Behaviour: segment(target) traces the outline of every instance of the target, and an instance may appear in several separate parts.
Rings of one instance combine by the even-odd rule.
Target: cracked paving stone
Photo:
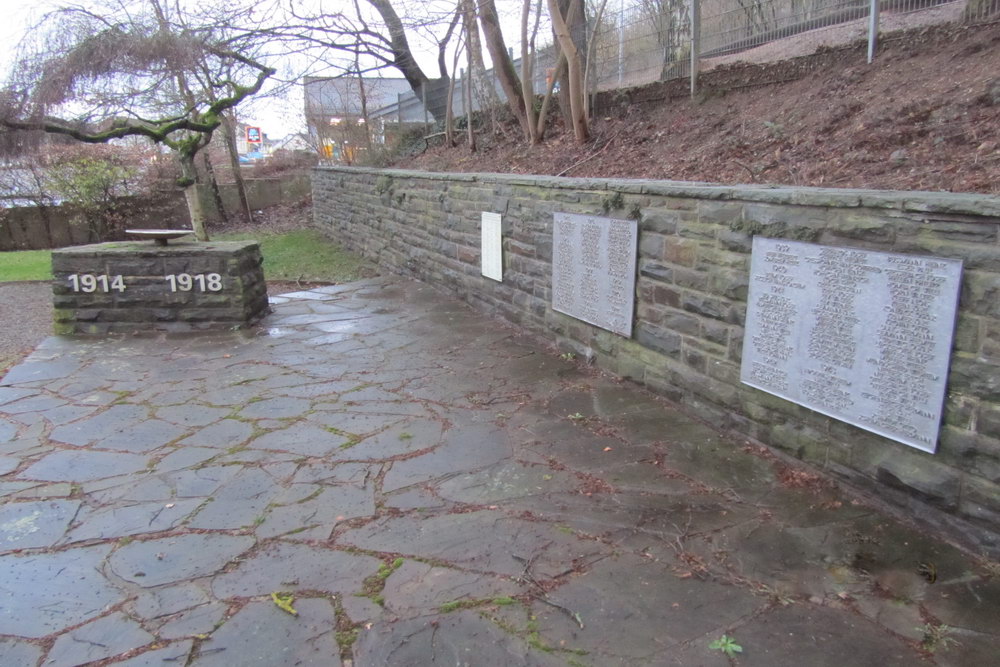
[[[189,468],[195,466],[220,455],[220,451],[212,448],[194,447],[189,446],[187,447],[180,447],[160,459],[155,465],[154,472],[158,474]]]
[[[533,605],[541,636],[552,646],[564,641],[573,647],[614,660],[649,660],[666,649],[705,636],[722,635],[729,626],[765,607],[768,601],[738,586],[675,576],[662,564],[630,554],[606,559],[596,564],[589,570],[575,576],[549,594],[550,600],[580,615],[585,626],[602,628],[599,633],[580,632],[577,624],[562,611],[539,603]]]
[[[0,477],[7,474],[18,468],[21,463],[21,459],[7,456],[0,456]]]
[[[179,471],[162,475],[162,480],[176,497],[206,497],[211,496],[220,488],[243,470],[239,465],[220,466],[216,465]]]
[[[338,542],[366,549],[422,558],[433,558],[466,570],[513,576],[523,574],[524,564],[518,558],[533,558],[536,576],[545,577],[562,574],[574,560],[589,561],[606,555],[608,549],[597,542],[581,539],[557,530],[547,523],[506,517],[492,511],[478,511],[467,513],[415,518],[409,517],[383,519],[344,533]]]
[[[328,592],[349,594],[359,591],[363,580],[377,571],[381,561],[368,556],[294,543],[278,542],[269,544],[250,558],[241,562],[235,570],[216,576],[212,583],[212,591],[217,598],[245,597],[268,594],[280,590],[316,590]]]
[[[334,397],[357,386],[357,382],[352,381],[335,380],[322,382],[304,383],[294,386],[282,387],[280,392],[282,395],[305,399],[314,399]]]
[[[229,606],[222,603],[214,602],[185,611],[174,619],[161,626],[157,632],[158,637],[169,640],[210,633],[225,616]]]
[[[126,404],[127,405],[114,405],[98,414],[80,421],[55,428],[50,435],[50,439],[72,445],[83,446],[109,437],[119,431],[133,426],[149,417],[149,410],[146,406]]]
[[[231,561],[252,547],[256,541],[251,537],[207,534],[188,534],[127,544],[117,549],[108,562],[112,571],[121,578],[145,588],[214,574]]]
[[[97,407],[70,405],[65,405],[39,413],[39,415],[54,426],[58,426],[79,420],[97,411]]]
[[[9,555],[0,557],[0,589],[3,593],[4,603],[0,607],[0,634],[39,638],[83,622],[102,613],[107,606],[117,602],[120,594],[100,573],[100,566],[111,550],[112,546],[101,546],[72,549],[55,553],[26,556]]]
[[[8,665],[12,667],[27,666],[33,666],[38,664],[42,656],[42,650],[38,646],[12,638],[4,638],[0,640],[0,664]]]
[[[15,497],[22,499],[45,499],[65,497],[71,496],[74,491],[74,485],[67,483],[41,484],[31,483],[31,487],[18,492]]]
[[[363,487],[369,479],[374,479],[378,470],[378,464],[353,462],[345,463],[330,463],[325,461],[305,464],[299,467],[294,478],[294,483],[309,483],[322,482],[326,483],[355,484]],[[295,502],[290,500],[282,500],[281,502]]]
[[[509,580],[442,567],[437,567],[411,560],[407,560],[387,578],[383,592],[386,609],[403,616],[411,616],[430,611],[435,612],[448,603],[463,600],[467,601],[515,596],[523,592],[521,587]]]
[[[263,515],[271,500],[283,490],[270,475],[258,468],[246,468],[214,492],[211,500],[188,523],[190,528],[221,529],[236,529],[253,525],[257,519]]]
[[[190,655],[193,645],[193,639],[173,643],[166,647],[145,652],[130,659],[124,661],[113,663],[115,667],[174,667],[186,664],[186,658]]]
[[[22,492],[41,486],[38,482],[1,481],[0,482],[0,497],[12,496],[19,497]]]
[[[376,509],[373,491],[347,485],[326,487],[322,493],[312,500],[274,508],[268,513],[264,520],[255,530],[255,534],[260,538],[272,537],[314,526],[325,527],[327,536],[338,523],[355,518],[374,516]]]
[[[4,385],[14,385],[31,382],[54,380],[70,376],[81,367],[81,362],[70,358],[64,358],[52,360],[37,359],[38,352],[36,352],[13,368],[2,379]]]
[[[441,443],[444,431],[441,423],[425,419],[408,419],[364,439],[350,448],[349,455],[350,459],[377,460],[408,454],[421,449],[437,446]]]
[[[0,386],[0,407],[7,404],[29,396],[38,394],[38,392],[33,390],[6,386]]]
[[[244,418],[254,419],[261,418],[279,419],[289,417],[297,417],[310,410],[312,401],[291,397],[284,396],[254,402],[249,404],[240,411],[239,415]]]
[[[178,499],[168,503],[160,502],[144,503],[123,507],[86,510],[78,517],[78,526],[72,530],[65,540],[69,543],[86,540],[114,538],[168,530],[181,524],[186,517],[196,510],[201,503],[200,499]]]
[[[182,445],[188,445],[226,449],[243,444],[253,435],[254,429],[252,424],[234,419],[224,419],[198,431],[178,443]]]
[[[7,443],[17,437],[18,427],[14,424],[6,420],[0,419],[0,443]]]
[[[296,424],[287,428],[269,432],[255,439],[249,443],[252,448],[286,452],[308,456],[322,456],[331,454],[350,441],[347,437],[340,435],[319,427],[303,424]]]
[[[386,429],[405,419],[404,415],[357,413],[348,411],[343,407],[336,404],[323,403],[314,406],[315,411],[306,416],[307,420],[351,434],[363,435]]]
[[[432,452],[413,458],[394,462],[383,482],[383,492],[389,492],[419,483],[423,483],[452,474],[486,468],[512,456],[512,450],[504,431],[486,423],[449,430],[445,435],[445,442]]]
[[[52,546],[64,536],[68,527],[73,521],[80,507],[80,501],[47,500],[43,501],[8,503],[0,507],[0,550],[23,549]]]
[[[144,453],[157,449],[177,439],[187,432],[185,428],[157,419],[150,419],[131,426],[125,427],[94,443],[99,448],[120,451]]]
[[[209,425],[224,418],[230,413],[228,409],[211,407],[187,403],[183,405],[163,407],[156,410],[156,414],[158,418],[177,425],[188,427],[196,427]]]
[[[744,652],[739,655],[740,667],[772,667],[776,665],[808,665],[812,667],[841,667],[845,665],[913,665],[921,662],[920,653],[916,647],[886,632],[864,618],[832,609],[803,604],[774,608],[729,633],[744,644]]]
[[[144,589],[139,592],[132,606],[134,613],[144,619],[154,619],[175,614],[210,602],[208,595],[196,584],[184,582],[179,584],[150,589]]]
[[[46,667],[71,667],[119,655],[125,652],[145,645],[154,641],[154,636],[145,631],[133,620],[119,612],[93,621],[58,637],[48,654],[45,663]]]
[[[334,608],[328,599],[298,599],[293,604],[299,616],[293,616],[279,609],[270,601],[250,603],[229,620],[201,645],[199,652],[191,663],[191,667],[232,667],[238,663],[241,667],[291,665],[326,667],[337,667],[341,664],[339,648],[336,642]]]
[[[488,504],[518,498],[525,498],[539,495],[572,491],[580,486],[580,480],[573,474],[565,471],[551,470],[544,466],[527,466],[514,462],[503,462],[479,472],[456,476],[439,483],[436,488],[439,495],[443,498],[454,501],[473,504]]]
[[[148,458],[136,454],[77,450],[62,450],[49,454],[20,474],[19,478],[47,481],[71,481],[80,482],[97,480],[134,473],[146,469]]]
[[[41,412],[57,408],[66,405],[67,401],[63,399],[46,395],[36,395],[3,405],[3,411],[8,414],[16,415],[31,412]]]
[[[359,665],[377,665],[387,667],[409,667],[415,665],[465,665],[565,667],[567,659],[558,653],[547,653],[532,647],[524,640],[507,632],[488,620],[483,618],[474,610],[463,610],[431,618],[425,617],[391,622],[379,621],[370,629],[362,630],[354,647],[355,662]]]
[[[946,625],[996,637],[1000,636],[996,621],[1000,618],[1000,582],[995,578],[985,581],[970,582],[966,576],[950,582],[942,581],[930,586],[921,601],[930,614]]]

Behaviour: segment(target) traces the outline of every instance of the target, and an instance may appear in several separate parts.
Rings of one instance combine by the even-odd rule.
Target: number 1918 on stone
[[[199,274],[193,274],[182,273],[180,274],[172,274],[164,276],[170,287],[170,292],[176,292],[180,291],[185,292],[195,290],[203,292],[207,291],[216,292],[221,291],[223,287],[221,275],[217,273]]]

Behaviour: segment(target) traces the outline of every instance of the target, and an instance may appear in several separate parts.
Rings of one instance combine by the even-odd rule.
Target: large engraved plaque
[[[754,237],[741,377],[744,383],[932,454],[936,450],[963,264],[958,260],[886,253]]]
[[[631,337],[634,305],[635,275],[638,229],[636,221],[555,212],[553,238],[552,303],[555,310],[627,337]]]

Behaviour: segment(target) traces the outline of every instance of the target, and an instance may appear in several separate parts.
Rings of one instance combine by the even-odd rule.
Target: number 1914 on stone
[[[74,292],[92,293],[97,291],[106,292],[114,291],[125,292],[126,286],[122,275],[109,276],[107,275],[83,274],[72,274],[67,277],[71,287]]]

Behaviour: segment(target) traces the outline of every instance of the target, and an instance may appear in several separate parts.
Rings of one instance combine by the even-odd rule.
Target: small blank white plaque
[[[502,248],[501,215],[496,213],[488,212],[482,212],[481,221],[481,275],[502,283]]]

